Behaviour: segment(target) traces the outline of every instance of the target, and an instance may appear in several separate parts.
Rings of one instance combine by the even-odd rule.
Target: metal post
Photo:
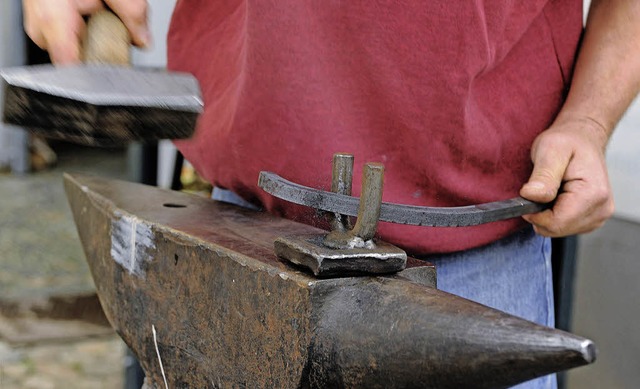
[[[18,0],[8,0],[0,3],[0,67],[6,67],[23,65],[25,60],[25,42],[22,24],[21,2]],[[25,174],[29,169],[28,136],[25,131],[18,127],[6,125],[0,122],[0,166],[4,165],[9,166],[14,174]],[[0,94],[0,106],[3,105],[3,96]]]

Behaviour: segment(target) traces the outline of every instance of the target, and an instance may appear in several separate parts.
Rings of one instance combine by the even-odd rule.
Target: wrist
[[[607,122],[587,113],[561,111],[554,121],[550,129],[559,130],[578,131],[599,144],[604,152],[604,150],[613,131],[615,125],[607,123]]]

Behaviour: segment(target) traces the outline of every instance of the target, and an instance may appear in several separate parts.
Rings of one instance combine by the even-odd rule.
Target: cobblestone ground
[[[110,336],[92,339],[85,339],[64,343],[39,344],[34,346],[19,348],[13,348],[5,343],[0,342],[0,389],[119,389],[123,387],[124,367],[124,343],[116,336]]]

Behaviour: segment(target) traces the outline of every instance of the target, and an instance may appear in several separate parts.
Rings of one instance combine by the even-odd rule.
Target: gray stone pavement
[[[48,171],[18,176],[7,174],[0,175],[0,264],[2,268],[0,275],[0,295],[4,299],[15,296],[21,297],[54,293],[85,292],[93,289],[93,285],[63,189],[62,178],[63,171],[71,171],[97,174],[105,177],[126,178],[126,153],[122,150],[108,150],[65,146],[60,148],[57,167]]]
[[[123,363],[124,343],[115,335],[105,337],[77,339],[60,343],[40,343],[25,347],[13,347],[0,341],[0,389],[119,389],[124,387]]]
[[[0,389],[29,388],[123,388],[124,345],[97,313],[94,287],[63,190],[62,175],[64,171],[81,172],[123,179],[127,176],[126,151],[122,149],[106,150],[57,144],[53,146],[58,153],[58,165],[53,169],[17,177],[4,172],[0,177]]]

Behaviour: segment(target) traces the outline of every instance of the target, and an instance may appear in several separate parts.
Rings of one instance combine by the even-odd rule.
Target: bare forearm
[[[604,132],[604,143],[640,89],[640,0],[593,0],[589,14],[584,37],[575,69],[571,87],[567,100],[558,117],[559,122],[566,119],[584,118],[595,122]]]
[[[549,236],[561,236],[592,231],[602,225],[613,213],[614,207],[612,191],[608,179],[605,158],[606,144],[615,126],[640,88],[640,0],[593,0],[583,42],[578,57],[568,97],[557,118],[551,126],[537,137],[532,147],[533,171],[529,180],[519,192],[523,197],[542,202],[556,201],[552,209],[523,217],[532,223],[537,232]]]

